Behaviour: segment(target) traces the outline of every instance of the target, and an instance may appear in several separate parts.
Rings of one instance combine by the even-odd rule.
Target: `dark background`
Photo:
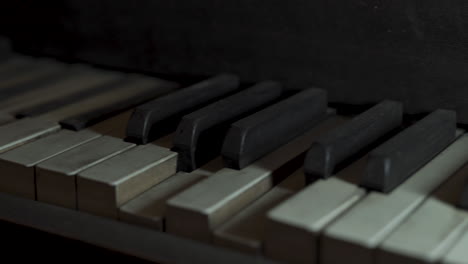
[[[385,98],[403,100],[408,113],[426,112],[440,107],[457,110],[461,122],[468,123],[468,2],[461,0],[403,0],[237,0],[233,1],[211,0],[104,0],[16,1],[0,2],[0,33],[11,37],[16,49],[20,51],[129,69],[167,74],[205,76],[226,71],[238,73],[245,82],[269,79],[282,81],[291,88],[305,88],[312,85],[328,89],[331,102],[358,104],[373,103]]]

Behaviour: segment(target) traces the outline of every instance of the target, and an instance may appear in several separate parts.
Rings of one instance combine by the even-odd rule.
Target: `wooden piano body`
[[[231,72],[239,76],[243,84],[250,84],[269,79],[281,82],[289,92],[315,87],[326,90],[330,105],[348,110],[355,106],[358,111],[387,99],[401,101],[407,120],[406,127],[421,116],[440,108],[454,110],[460,127],[468,126],[468,65],[466,57],[468,31],[464,30],[468,20],[467,5],[459,1],[414,0],[397,2],[371,0],[357,1],[294,0],[288,1],[241,0],[232,2],[220,1],[155,0],[129,1],[83,1],[73,0],[40,2],[30,0],[0,3],[0,34],[9,37],[17,54],[52,58],[71,63],[79,62],[122,72],[136,72],[180,82],[184,85],[224,72]],[[27,259],[32,256],[45,261],[78,263],[85,261],[113,261],[163,263],[274,263],[271,259],[258,255],[247,254],[103,217],[0,193],[0,232],[5,235],[5,258]],[[465,220],[460,220],[459,229],[465,240],[468,235]],[[442,250],[434,249],[439,259],[450,251],[442,245]],[[457,237],[447,236],[451,246],[458,243]],[[369,194],[362,192],[359,199]]]

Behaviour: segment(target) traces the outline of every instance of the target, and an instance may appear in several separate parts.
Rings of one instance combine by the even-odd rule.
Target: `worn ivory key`
[[[417,171],[407,180],[389,194],[385,194],[378,192],[372,192],[326,228],[320,242],[320,255],[322,263],[338,263],[348,261],[359,263],[373,263],[376,248],[408,217],[424,202],[430,193],[468,161],[468,138],[465,134],[458,139]]]
[[[35,166],[40,163],[46,160],[82,144],[86,143],[99,137],[100,134],[85,130],[81,132],[75,132],[64,130],[62,131],[21,146],[0,155],[0,191],[17,195],[34,200],[36,195],[35,184]]]
[[[100,163],[88,169],[83,171],[77,175],[77,195],[78,209],[84,211],[99,215],[116,218],[118,217],[118,208],[126,202],[155,185],[176,173],[177,153],[170,151],[169,149],[160,147],[153,144],[149,144],[144,146],[138,146],[123,153]]]
[[[403,263],[434,263],[439,262],[455,243],[468,225],[468,212],[458,209],[456,205],[460,196],[466,176],[468,172],[468,165],[465,166],[452,176],[445,182],[411,215],[399,226],[389,236],[379,247],[376,259],[378,264]]]
[[[116,138],[107,136],[103,136],[93,141],[86,143],[41,163],[37,167],[36,183],[37,191],[37,200],[70,208],[76,209],[76,175],[82,171],[103,161],[127,150],[135,146],[134,144],[128,143]]]
[[[248,204],[272,188],[276,181],[286,176],[281,173],[276,173],[281,168],[285,169],[284,174],[289,170],[294,170],[298,167],[282,166],[297,157],[304,152],[316,136],[329,130],[344,121],[338,117],[332,117],[318,125],[303,135],[295,139],[256,162],[241,170],[225,168],[203,181],[186,190],[168,201],[167,222],[167,232],[203,241],[211,241],[212,230],[218,227]]]
[[[367,159],[366,155],[326,180],[319,180],[306,187],[293,196],[271,210],[268,214],[266,228],[265,255],[272,259],[288,263],[316,263],[319,255],[319,240],[321,233],[325,227],[358,202],[366,195],[366,191],[356,185],[365,168]]]
[[[253,202],[214,231],[214,242],[215,244],[253,254],[262,254],[264,241],[267,232],[266,227],[267,215],[268,211],[288,198],[305,186],[304,170],[300,169],[288,177],[282,182],[273,188],[265,194]]]
[[[119,216],[120,220],[130,223],[144,226],[159,230],[165,230],[166,202],[178,193],[186,189],[200,181],[212,175],[212,174],[223,168],[223,163],[221,157],[218,157],[200,168],[190,173],[180,172],[170,177],[164,181],[154,186],[145,192],[125,204],[119,208]]]

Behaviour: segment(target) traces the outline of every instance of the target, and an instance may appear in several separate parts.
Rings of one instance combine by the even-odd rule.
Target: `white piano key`
[[[118,74],[84,68],[85,69],[78,68],[74,70],[77,73],[66,78],[58,78],[57,80],[46,85],[41,85],[35,89],[29,90],[15,96],[0,104],[2,111],[11,113],[15,113],[26,108],[31,107],[65,97],[75,93],[91,89],[102,84],[116,80],[119,76]]]
[[[468,228],[467,228],[460,233],[460,238],[456,243],[450,250],[443,259],[441,263],[446,264],[464,264],[468,263]]]
[[[377,253],[377,263],[381,264],[398,263],[437,263],[456,241],[459,234],[468,224],[468,214],[457,210],[457,209],[435,199],[426,202],[419,211],[418,210],[393,233],[381,246]]]
[[[458,240],[459,236],[468,224],[468,213],[455,207],[461,194],[466,175],[468,171],[468,166],[465,166],[443,184],[411,215],[393,232],[389,236],[379,247],[377,251],[377,263],[381,264],[398,263],[432,263],[439,262],[442,258],[455,243]]]
[[[261,254],[263,249],[263,244],[265,236],[265,230],[266,216],[268,211],[298,191],[305,186],[305,178],[303,170],[301,169],[291,175],[284,181],[253,202],[240,212],[227,221],[214,231],[214,244],[239,250],[247,253],[256,254]]]
[[[4,153],[0,155],[0,191],[35,200],[35,165],[46,160],[62,153],[75,147],[88,142],[99,137],[99,134],[89,131],[74,132],[72,131],[62,130],[62,131],[21,146],[10,151]]]
[[[0,126],[0,153],[7,151],[16,147],[52,133],[57,131],[60,129],[60,125],[58,123],[46,120],[39,118],[25,118],[2,126]]]
[[[105,136],[102,137],[72,149],[37,165],[36,170],[36,178],[37,200],[57,205],[74,209],[76,208],[76,175],[82,171],[131,148],[135,145],[116,138]]]
[[[164,230],[164,221],[166,213],[166,204],[167,200],[200,181],[210,176],[223,167],[223,163],[221,157],[220,157],[210,162],[198,169],[190,173],[180,172],[170,177],[164,181],[154,186],[145,192],[125,204],[119,208],[119,216],[120,220],[130,223],[144,226],[159,230]]]
[[[262,250],[263,238],[265,235],[265,216],[268,210],[269,210],[289,197],[294,193],[290,190],[281,188],[274,188],[253,202],[239,213],[218,228],[213,233],[213,240],[214,244],[225,247],[231,248],[235,250],[250,254],[261,254]]]
[[[343,118],[337,117],[332,117],[308,132],[285,145],[256,162],[241,170],[225,168],[203,181],[195,185],[168,201],[167,208],[167,231],[179,235],[202,241],[212,241],[212,230],[218,227],[227,220],[251,202],[272,188],[274,180],[274,172],[284,164],[303,153],[317,136],[329,130],[343,122]]]
[[[24,85],[28,83],[32,83],[38,80],[47,76],[51,76],[65,70],[66,69],[64,64],[61,64],[54,61],[46,60],[35,60],[34,62],[38,67],[33,68],[29,71],[23,72],[17,76],[15,75],[11,78],[5,79],[0,82],[0,90],[3,89],[18,85]]]
[[[400,186],[388,195],[375,192],[369,194],[361,201],[334,222],[331,226],[327,227],[321,240],[321,262],[326,264],[333,263],[342,263],[348,261],[359,263],[372,263],[375,257],[374,249],[380,245],[385,238],[422,204],[429,194],[451,175],[457,171],[468,159],[468,136],[464,135],[448,147],[413,175]]]
[[[366,156],[342,170],[335,176],[326,180],[318,180],[276,207],[268,213],[267,230],[267,234],[265,244],[265,255],[272,259],[288,263],[316,263],[318,258],[318,247],[320,234],[325,227],[365,196],[366,192],[355,185],[360,176],[364,172],[367,158]]]
[[[150,79],[142,78],[129,85],[118,86],[114,89],[97,94],[91,97],[85,98],[72,104],[66,105],[41,115],[39,116],[45,119],[56,120],[61,120],[102,108],[103,106],[117,104],[121,103],[130,97],[148,92],[154,89],[155,82]]]
[[[77,200],[78,210],[84,211],[95,214],[114,218],[118,218],[118,207],[156,184],[157,184],[176,173],[177,159],[177,153],[173,152],[168,149],[151,144],[143,146],[138,146],[123,153],[100,163],[88,169],[83,171],[77,175]]]

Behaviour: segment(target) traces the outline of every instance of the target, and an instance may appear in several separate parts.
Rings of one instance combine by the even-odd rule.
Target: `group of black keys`
[[[147,144],[158,138],[175,130],[173,150],[178,152],[178,171],[192,172],[217,156],[222,155],[226,168],[242,169],[258,159],[306,132],[335,113],[328,108],[327,94],[325,90],[312,88],[298,91],[285,97],[284,88],[280,83],[272,81],[264,81],[240,90],[240,81],[237,76],[230,74],[221,74],[164,96],[148,101],[149,98],[134,98],[123,104],[107,106],[92,114],[87,114],[61,123],[63,127],[74,130],[80,130],[105,119],[111,115],[133,107],[138,104],[129,121],[127,128],[127,141],[139,144]],[[360,185],[370,190],[389,193],[405,181],[415,172],[454,141],[457,136],[457,124],[456,111],[438,109],[418,121],[409,125],[404,120],[403,104],[397,101],[385,100],[350,120],[341,126],[317,138],[305,156],[304,167],[305,176],[308,182],[330,177],[343,166],[359,159],[362,154],[370,149],[366,170],[360,181]],[[0,60],[6,60],[10,53],[8,42],[0,38]],[[468,209],[468,186],[464,191],[459,204],[463,208]]]

